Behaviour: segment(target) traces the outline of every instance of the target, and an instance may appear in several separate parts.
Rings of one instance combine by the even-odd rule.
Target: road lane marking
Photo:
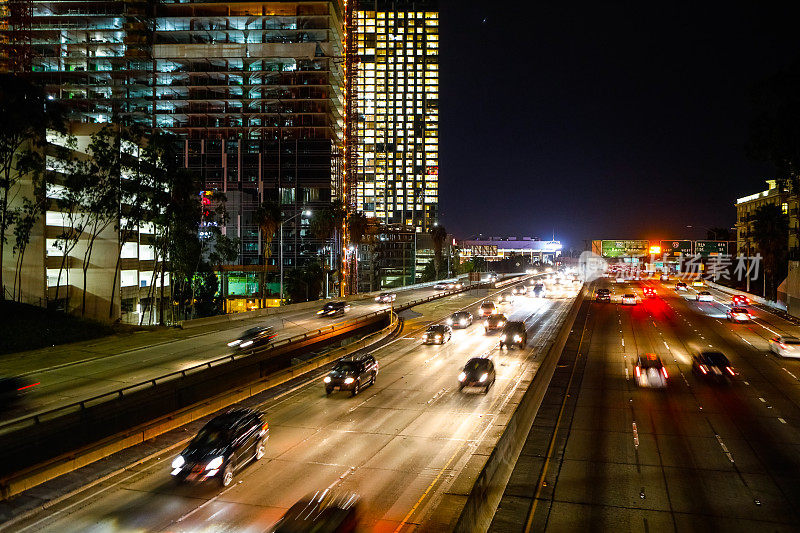
[[[762,397],[757,398],[763,403],[766,403],[766,400]]]
[[[781,423],[786,424],[787,424],[786,420],[780,417],[778,417],[778,419]]]
[[[723,451],[731,463],[735,463],[735,462],[732,455],[727,448],[719,434],[715,434],[715,436]]]
[[[781,368],[796,380],[800,380],[799,378],[787,369],[785,367],[781,367]]]
[[[634,445],[637,450],[638,450],[639,442],[638,431],[636,422],[635,421],[632,423],[633,435]]]

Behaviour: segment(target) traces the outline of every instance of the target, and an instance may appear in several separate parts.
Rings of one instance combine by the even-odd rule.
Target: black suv
[[[351,395],[354,396],[358,394],[363,386],[374,384],[378,371],[379,367],[378,363],[373,356],[369,354],[342,359],[337,362],[331,371],[323,380],[325,387],[326,394],[330,395],[332,391],[347,390],[351,391]]]
[[[350,307],[345,301],[337,301],[335,302],[330,302],[325,304],[322,309],[317,312],[317,314],[325,317],[332,316],[343,316]]]
[[[230,485],[234,474],[252,460],[257,460],[263,457],[267,440],[269,436],[268,424],[264,422],[260,413],[247,409],[235,409],[211,419],[197,434],[179,456],[172,461],[172,475],[178,481],[202,481],[214,479],[223,487]]]
[[[527,334],[524,323],[519,321],[508,321],[504,327],[500,339],[500,348],[507,347],[517,346],[522,349],[527,345]]]
[[[252,349],[257,346],[267,343],[275,337],[276,333],[272,327],[264,326],[257,326],[244,331],[238,338],[228,343],[227,346],[240,350]]]
[[[496,315],[492,315],[487,318],[484,323],[485,331],[487,334],[491,331],[503,328],[507,320],[506,316],[502,314],[498,314]]]
[[[725,355],[719,352],[705,351],[693,356],[692,361],[692,371],[699,377],[715,381],[726,382],[736,375],[731,363]]]
[[[596,301],[601,301],[610,302],[611,300],[610,293],[609,289],[605,288],[602,288],[597,290],[596,295]]]
[[[291,507],[271,530],[274,533],[294,533],[307,532],[330,533],[352,533],[358,530],[360,519],[359,498],[357,494],[351,493],[337,494],[327,490],[317,492],[312,496],[300,500]]]
[[[451,339],[452,333],[451,326],[444,324],[438,324],[434,325],[430,325],[423,334],[422,337],[423,344],[432,344],[434,343],[443,344]]]
[[[488,393],[490,387],[494,384],[495,378],[495,370],[493,362],[489,359],[485,358],[472,358],[466,364],[458,377],[459,385],[459,392],[466,387],[479,387],[483,388],[485,393]]]
[[[472,313],[465,311],[459,311],[454,313],[446,320],[446,324],[454,328],[464,328],[468,327],[472,324],[474,319]]]

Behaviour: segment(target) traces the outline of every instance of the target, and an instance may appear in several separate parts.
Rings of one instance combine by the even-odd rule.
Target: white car
[[[636,383],[639,387],[658,388],[667,388],[668,373],[659,356],[651,353],[639,355],[634,371]]]
[[[635,295],[631,293],[628,293],[623,295],[622,300],[622,304],[625,305],[636,305],[637,301]]]
[[[616,283],[625,283],[625,278],[621,276],[618,276],[616,279]]]
[[[714,298],[713,297],[709,291],[700,291],[696,296],[696,301],[714,302]]]
[[[770,351],[782,357],[800,358],[800,339],[793,336],[779,336],[770,339],[769,343]]]
[[[733,307],[728,310],[726,314],[729,321],[738,322],[744,322],[749,321],[753,319],[753,317],[746,308],[742,307]]]

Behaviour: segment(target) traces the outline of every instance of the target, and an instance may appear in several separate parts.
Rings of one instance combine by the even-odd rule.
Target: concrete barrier
[[[219,411],[248,398],[317,369],[347,355],[375,344],[394,332],[399,324],[397,316],[393,315],[390,324],[384,328],[348,345],[281,371],[276,372],[258,381],[187,407],[75,451],[60,456],[41,464],[20,471],[0,479],[0,494],[3,499],[8,499],[40,484],[83,467],[125,449],[142,443],[157,436]],[[173,444],[170,448],[178,447]]]
[[[552,344],[514,412],[479,474],[452,531],[460,533],[473,533],[477,531],[487,531],[520,453],[525,442],[561,355],[587,291],[585,283],[569,310],[558,334]]]
[[[730,295],[741,295],[745,296],[752,301],[765,306],[782,311],[787,311],[787,307],[781,303],[772,301],[747,292],[735,289],[709,281],[704,282],[711,288]]]

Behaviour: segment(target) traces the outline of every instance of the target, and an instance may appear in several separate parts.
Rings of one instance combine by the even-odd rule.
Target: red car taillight
[[[637,366],[635,368],[635,373],[637,378],[640,377],[640,372],[641,374],[640,368],[641,367]]]

